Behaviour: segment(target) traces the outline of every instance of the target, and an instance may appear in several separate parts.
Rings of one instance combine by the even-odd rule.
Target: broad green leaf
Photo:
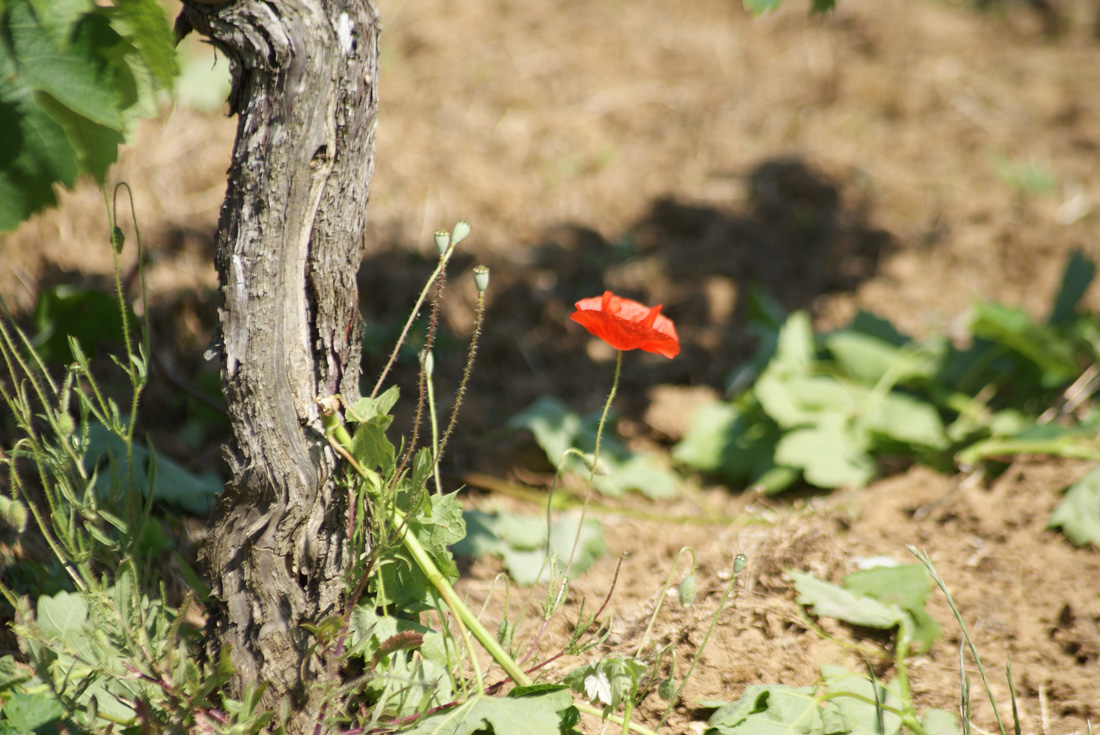
[[[1048,323],[1055,326],[1068,326],[1075,320],[1078,305],[1095,277],[1096,273],[1096,264],[1080,251],[1075,251],[1067,261],[1060,289],[1055,301]]]
[[[769,366],[784,374],[804,374],[809,368],[815,356],[814,339],[809,315],[802,310],[791,314],[779,332],[776,353]]]
[[[629,491],[635,490],[652,499],[673,498],[677,493],[679,482],[675,474],[666,467],[661,465],[654,457],[646,455],[633,455],[624,461],[610,463],[609,471],[606,475],[596,476],[594,486],[601,494],[611,497],[620,497]]]
[[[900,623],[900,612],[897,606],[883,603],[869,597],[856,594],[848,590],[818,579],[809,574],[790,570],[789,575],[794,579],[796,590],[800,593],[796,599],[799,604],[812,606],[813,613],[819,617],[831,617],[855,625],[880,629],[892,629]]]
[[[388,416],[379,416],[356,426],[352,439],[351,453],[365,468],[373,470],[379,469],[384,476],[392,472],[395,462],[395,450],[393,445],[386,436],[386,428],[392,419]]]
[[[905,444],[912,444],[936,449],[946,447],[948,443],[945,429],[939,413],[932,404],[903,393],[891,392],[882,396],[870,395],[867,400],[871,402],[870,408],[859,418],[859,422],[867,430]]]
[[[390,414],[399,396],[398,386],[393,386],[375,398],[362,397],[349,409],[347,419],[365,423],[380,416],[392,419]],[[391,422],[385,422],[386,427]]]
[[[175,54],[175,42],[165,14],[165,10],[157,0],[117,0],[116,5],[129,30],[126,36],[130,38],[140,53],[145,64],[153,74],[161,87],[171,87],[173,79],[179,72]]]
[[[6,132],[0,140],[0,232],[14,229],[21,221],[42,208],[56,204],[56,196],[51,185],[56,181],[71,187],[79,172],[77,156],[63,129],[33,101],[31,89],[17,86],[0,77],[0,129]],[[0,43],[0,57],[4,54],[2,41]]]
[[[151,490],[153,499],[170,504],[190,513],[201,515],[210,511],[222,489],[222,482],[212,473],[197,475],[190,472],[174,461],[158,453],[155,458],[156,466],[155,486]],[[127,467],[126,450],[123,439],[98,422],[93,422],[89,431],[89,441],[85,456],[85,464],[89,471],[111,461],[114,466],[114,472],[104,470],[99,472],[96,487],[105,496],[119,489],[110,487],[112,476],[122,479],[126,488]],[[150,493],[148,467],[151,458],[149,449],[135,441],[132,450],[134,464],[133,485],[146,496]]]
[[[879,728],[879,715],[874,704],[877,690],[877,701],[886,706],[898,710],[903,704],[895,692],[896,686],[883,686],[880,681],[873,683],[865,677],[853,674],[841,667],[825,665],[821,669],[826,694],[839,713],[844,724],[844,732],[848,735],[893,735],[901,730],[901,717],[889,711],[883,711],[883,728]]]
[[[957,714],[940,709],[930,709],[925,712],[922,722],[927,735],[960,735],[961,731],[959,726]]]
[[[15,692],[3,705],[3,716],[17,733],[37,733],[41,727],[42,732],[46,732],[46,726],[59,721],[65,715],[65,708],[53,697],[46,692],[29,693],[25,692]]]
[[[94,5],[93,0],[28,0],[37,19],[43,30],[47,32],[54,45],[60,49],[65,49],[71,38],[75,26],[82,16],[93,9]]]
[[[885,603],[896,605],[907,613],[902,621],[903,635],[907,636],[910,646],[918,653],[928,650],[942,632],[938,624],[925,609],[926,601],[933,588],[933,583],[922,564],[877,567],[853,573],[844,578],[843,587],[858,596],[870,597]]]
[[[508,421],[508,427],[516,429],[527,429],[531,431],[536,441],[546,454],[551,463],[556,466],[563,456],[573,445],[575,439],[581,432],[581,418],[570,410],[558,399],[551,397],[542,397]]]
[[[497,735],[513,735],[520,733],[527,735],[562,735],[561,723],[573,705],[571,693],[563,690],[549,690],[526,696],[498,698],[476,695],[461,706],[422,718],[412,729],[405,732],[409,735],[486,735],[490,733]]]
[[[97,52],[120,39],[103,16],[87,15],[81,22],[72,41],[64,51],[57,48],[47,32],[40,27],[29,5],[25,1],[16,0],[9,9],[9,24],[14,52],[19,62],[20,77],[27,84],[52,96],[68,108],[96,123],[118,130],[122,129],[123,122],[118,109],[121,99],[111,82],[113,71]]]
[[[902,355],[901,349],[872,336],[849,330],[842,330],[830,334],[824,337],[823,344],[833,357],[849,375],[861,381],[872,385],[881,379],[893,368]]]
[[[552,465],[561,467],[563,471],[586,477],[591,473],[574,453],[565,454],[574,448],[588,456],[594,451],[599,417],[582,418],[554,397],[542,397],[508,421],[509,428],[530,430]],[[601,439],[599,461],[607,472],[594,478],[594,488],[603,494],[612,497],[618,497],[630,490],[637,490],[652,498],[672,497],[681,483],[678,475],[651,457],[633,453],[614,437],[609,427],[614,423],[608,421]]]
[[[775,446],[782,435],[778,427],[763,411],[754,399],[731,404],[718,402],[703,405],[697,409],[685,438],[672,449],[673,459],[701,471],[716,474],[734,485],[762,483],[777,469],[774,460]],[[765,492],[777,492],[784,489],[798,477],[794,472],[786,481],[767,485]]]
[[[81,596],[77,593],[61,592],[53,596],[40,596],[37,602],[37,612],[36,621],[41,632],[46,638],[63,638],[67,635],[81,631],[88,621],[88,610]]]
[[[720,707],[709,719],[704,735],[824,735],[826,731],[821,708],[813,687],[794,688],[780,684],[770,685],[755,685],[747,687],[739,701]]]
[[[975,308],[975,315],[969,327],[975,336],[1001,345],[1015,352],[1036,365],[1042,371],[1042,385],[1046,388],[1056,387],[1077,377],[1079,370],[1072,344],[1048,325],[1034,325],[1023,310],[991,303],[978,303]]]
[[[452,546],[455,554],[471,558],[489,554],[500,556],[508,572],[518,584],[525,585],[548,579],[550,566],[546,556],[546,525],[543,517],[513,515],[508,513],[488,514],[478,511],[466,511],[464,515],[468,531],[465,537]],[[583,530],[577,543],[577,553],[573,563],[573,573],[580,574],[607,553],[600,523],[594,519],[585,519]],[[578,531],[579,515],[568,513],[559,516],[551,523],[550,536],[551,553],[555,558],[560,569],[566,564]]]
[[[16,662],[13,656],[6,655],[0,658],[0,693],[10,691],[17,685],[31,678],[31,673],[29,667],[25,669],[20,667]]]
[[[1048,522],[1048,527],[1061,528],[1064,534],[1075,544],[1081,546],[1091,543],[1095,546],[1100,546],[1100,467],[1093,470],[1067,490],[1063,498],[1054,510]]]
[[[785,434],[776,445],[775,460],[777,464],[801,469],[807,482],[822,488],[832,488],[848,485],[863,486],[874,476],[876,469],[874,462],[866,453],[866,440],[855,433],[842,421],[831,415],[828,420],[809,428],[798,429]]]
[[[54,287],[44,289],[39,295],[33,316],[38,333],[34,339],[36,348],[44,361],[52,363],[68,363],[75,359],[69,344],[69,338],[75,338],[84,354],[95,355],[102,342],[122,343],[124,335],[122,318],[118,302],[115,296],[106,292],[62,284]],[[128,306],[127,313],[131,325],[136,323],[136,318]]]

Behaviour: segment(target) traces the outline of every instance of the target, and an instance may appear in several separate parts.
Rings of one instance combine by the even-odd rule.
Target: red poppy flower
[[[569,317],[617,350],[639,349],[671,358],[678,354],[680,349],[678,337],[673,322],[661,314],[662,304],[651,308],[635,301],[618,296],[606,290],[602,296],[583,299],[575,303],[576,311]]]

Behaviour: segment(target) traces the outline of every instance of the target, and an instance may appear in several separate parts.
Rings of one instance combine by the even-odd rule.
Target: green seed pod
[[[693,603],[696,597],[697,588],[695,575],[691,574],[684,578],[678,588],[679,602],[682,607],[688,607]]]
[[[434,370],[434,359],[433,354],[430,350],[421,351],[421,360],[426,376],[431,377]]]
[[[116,254],[121,253],[125,240],[125,236],[122,230],[117,226],[112,228],[110,239],[111,244]]]
[[[675,685],[671,677],[663,679],[658,687],[658,694],[662,700],[669,701],[675,695]]]
[[[13,499],[0,495],[0,520],[16,533],[20,534],[24,532],[27,524],[28,512],[26,506],[18,500]]]
[[[434,243],[440,255],[445,254],[450,244],[451,237],[446,231],[438,230],[434,234]]]
[[[478,265],[473,270],[475,285],[479,293],[484,293],[489,283],[490,276],[490,272],[489,268],[483,265]]]
[[[734,564],[734,573],[739,574],[744,568],[748,562],[748,558],[743,554],[739,554],[735,557]]]
[[[453,229],[451,236],[452,241],[456,246],[463,241],[470,234],[471,226],[465,221],[459,221]]]

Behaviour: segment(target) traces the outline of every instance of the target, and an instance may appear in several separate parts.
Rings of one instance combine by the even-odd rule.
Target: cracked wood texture
[[[370,0],[234,0],[218,5],[186,2],[176,27],[200,32],[229,58],[234,77],[229,110],[240,118],[218,230],[216,263],[223,301],[219,317],[222,380],[235,441],[227,451],[233,475],[213,515],[200,557],[213,587],[207,627],[207,653],[214,658],[228,643],[235,674],[230,688],[237,697],[250,684],[267,683],[262,706],[289,715],[288,733],[310,732],[324,712],[321,686],[334,672],[312,648],[315,641],[303,626],[343,612],[347,503],[332,479],[337,460],[323,436],[315,399],[339,392],[351,402],[358,398],[359,346],[357,275],[373,164],[379,19]]]

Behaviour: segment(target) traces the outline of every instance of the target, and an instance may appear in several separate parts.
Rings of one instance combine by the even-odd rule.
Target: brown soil
[[[459,445],[447,471],[458,479],[472,470],[520,480],[544,471],[526,439],[498,431],[508,416],[540,395],[555,395],[582,412],[598,408],[609,386],[613,356],[566,322],[573,300],[609,289],[665,307],[684,339],[680,358],[628,355],[618,405],[621,430],[649,443],[667,444],[681,434],[695,388],[716,387],[752,347],[742,316],[748,286],[763,285],[789,309],[807,308],[823,329],[867,308],[914,335],[951,330],[973,300],[1001,300],[1045,316],[1068,254],[1078,248],[1100,261],[1096,208],[1100,198],[1100,47],[1094,34],[1096,3],[1064,0],[1056,23],[1022,4],[991,16],[946,3],[847,0],[827,19],[808,19],[800,0],[778,13],[751,20],[735,0],[531,3],[514,0],[379,0],[385,24],[377,166],[361,284],[364,316],[383,334],[402,318],[432,267],[430,232],[463,217],[475,228],[457,261],[437,364],[440,394],[447,395],[458,377],[474,308],[467,270],[480,261],[493,267],[487,327]],[[667,506],[632,497],[625,506],[653,516],[601,514],[612,554],[577,582],[576,591],[598,600],[609,590],[618,553],[626,557],[609,609],[616,620],[610,643],[627,650],[640,633],[679,548],[691,544],[699,558],[699,599],[687,612],[669,605],[654,636],[681,642],[681,663],[698,648],[738,552],[750,562],[670,724],[669,732],[698,732],[698,700],[736,700],[747,684],[811,684],[825,662],[863,668],[861,657],[808,629],[784,570],[797,567],[836,582],[865,556],[910,561],[906,543],[927,550],[952,590],[986,663],[1002,714],[1009,716],[1004,663],[1011,657],[1024,732],[1058,734],[1083,731],[1100,707],[1100,555],[1044,528],[1061,490],[1088,470],[1081,463],[1020,458],[994,481],[913,469],[860,490],[766,502],[735,489],[707,487]],[[217,369],[202,361],[216,314],[213,237],[234,130],[233,121],[181,109],[143,126],[112,175],[133,185],[146,248],[160,379],[199,384]],[[27,310],[44,284],[101,280],[111,271],[101,196],[86,185],[0,243],[0,290],[10,307]],[[930,603],[946,637],[913,663],[911,675],[920,707],[958,708],[958,628],[941,597]],[[163,385],[153,388],[145,421],[160,445],[193,465],[210,465],[223,435],[212,426],[198,443],[177,436],[190,408]],[[1031,192],[1011,182],[1006,161],[1048,172],[1054,185]],[[974,720],[985,732],[995,728],[989,703],[976,690]],[[827,634],[842,641],[866,640],[866,633],[821,620]],[[481,563],[467,589],[476,598],[493,566]],[[415,388],[410,360],[397,375],[406,395]],[[639,717],[652,725],[661,709],[651,697]],[[487,493],[471,499],[487,509],[505,502]],[[365,374],[377,375],[384,356],[371,356]],[[567,632],[564,623],[551,629],[550,649]],[[1086,305],[1100,310],[1100,291],[1092,289]]]

